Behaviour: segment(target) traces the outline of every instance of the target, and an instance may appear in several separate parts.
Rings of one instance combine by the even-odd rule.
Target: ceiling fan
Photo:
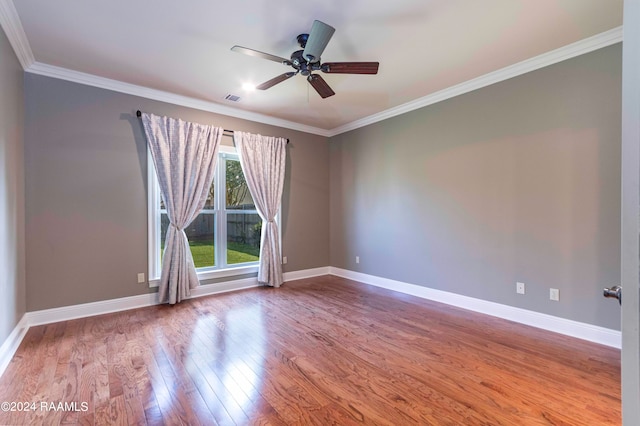
[[[321,76],[314,71],[320,71],[327,73],[354,74],[377,74],[379,62],[329,62],[321,63],[321,55],[335,31],[333,27],[315,19],[309,34],[301,34],[297,36],[297,41],[303,50],[298,50],[292,53],[290,59],[284,58],[237,45],[232,47],[232,51],[277,62],[293,67],[294,71],[286,72],[255,87],[259,90],[266,90],[298,74],[306,76],[307,80],[323,99],[336,94]]]

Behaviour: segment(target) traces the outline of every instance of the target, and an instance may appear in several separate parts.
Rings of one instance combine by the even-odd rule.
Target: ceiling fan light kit
[[[313,24],[306,43],[304,47],[303,56],[308,63],[316,63],[320,61],[320,57],[323,51],[324,51],[336,29],[318,20],[315,20]]]
[[[302,50],[298,50],[292,53],[290,59],[284,58],[237,45],[232,47],[232,51],[277,62],[293,67],[295,71],[282,74],[256,86],[256,90],[266,90],[298,74],[306,76],[309,83],[322,98],[332,97],[335,93],[323,78],[318,74],[312,72],[321,71],[325,73],[358,74],[378,74],[379,62],[339,62],[321,63],[321,55],[335,32],[334,28],[316,19],[313,24],[309,34],[301,34],[297,36],[297,40]]]

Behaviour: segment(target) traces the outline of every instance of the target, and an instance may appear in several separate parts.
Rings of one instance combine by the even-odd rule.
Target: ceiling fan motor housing
[[[309,75],[312,71],[316,71],[321,69],[320,61],[312,63],[308,62],[304,57],[303,50],[299,50],[294,52],[291,56],[291,66],[305,76]]]
[[[291,56],[291,61],[294,68],[298,69],[303,65],[307,63],[303,56],[303,52],[302,50],[298,50],[298,51],[293,52]]]

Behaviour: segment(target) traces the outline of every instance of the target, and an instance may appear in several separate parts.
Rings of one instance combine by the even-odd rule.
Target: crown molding
[[[9,41],[24,71],[31,66],[35,61],[33,53],[12,0],[0,0],[0,25],[6,34]]]
[[[330,137],[334,136],[372,124],[430,105],[494,84],[545,67],[612,45],[622,41],[622,26],[613,29],[548,52],[453,86],[412,101],[406,103],[332,129],[328,132]]]
[[[243,110],[208,101],[198,99],[111,79],[38,62],[35,62],[24,71],[30,73],[65,80],[81,84],[164,102],[242,119],[322,136],[329,136],[328,130],[302,124],[258,113]]]
[[[4,30],[21,64],[26,72],[56,78],[87,85],[206,111],[326,137],[331,137],[397,116],[539,69],[615,44],[622,41],[622,30],[621,26],[492,72],[406,103],[329,130],[223,105],[142,86],[122,82],[47,64],[36,62],[12,0],[0,0],[0,25]]]

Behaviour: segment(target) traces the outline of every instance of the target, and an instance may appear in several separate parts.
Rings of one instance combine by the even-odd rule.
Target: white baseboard
[[[260,285],[255,277],[248,278],[211,284],[202,285],[191,291],[191,298],[195,298],[205,296],[221,293],[223,293],[245,289],[259,286]]]
[[[570,336],[616,348],[621,348],[622,340],[620,331],[605,328],[510,306],[416,285],[334,267],[330,267],[330,274],[375,286],[431,300],[520,323],[546,330]]]
[[[33,326],[93,316],[151,306],[159,304],[158,293],[154,292],[146,294],[95,302],[29,312],[26,314],[28,326]],[[191,290],[191,298],[199,297],[259,286],[255,278],[242,279],[211,284],[205,284]]]
[[[25,314],[18,323],[0,347],[0,376],[2,376],[27,332],[29,328],[27,321],[26,314]]]
[[[25,314],[28,326],[33,326],[116,312],[150,306],[159,304],[157,292],[147,294],[63,307],[30,312]],[[203,285],[191,290],[191,298],[199,297],[259,286],[256,277]],[[284,273],[283,277],[285,281],[289,281],[329,274],[329,267],[325,267]]]
[[[154,305],[158,303],[158,294],[154,292],[146,294],[96,302],[81,304],[29,312],[25,313],[29,327],[63,321],[93,316],[105,314],[132,309]]]
[[[316,268],[304,270],[288,272],[283,274],[283,278],[285,282],[315,277],[317,276],[328,275],[330,274],[330,267],[319,267],[321,268]]]

